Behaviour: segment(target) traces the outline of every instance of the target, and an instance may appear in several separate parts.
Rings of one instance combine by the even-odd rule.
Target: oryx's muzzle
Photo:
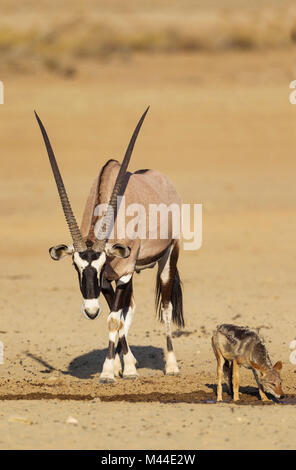
[[[91,319],[91,320],[95,319],[100,316],[101,312],[101,307],[98,299],[84,299],[82,305],[81,309],[83,314],[87,319]]]

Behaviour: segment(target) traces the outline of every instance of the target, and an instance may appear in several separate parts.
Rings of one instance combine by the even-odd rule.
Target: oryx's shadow
[[[71,360],[66,370],[61,370],[56,368],[52,365],[42,358],[30,353],[26,355],[46,368],[40,372],[45,373],[50,373],[57,370],[63,374],[72,376],[83,379],[89,379],[102,371],[103,366],[107,353],[107,349],[98,349],[79,356]],[[131,349],[137,360],[137,368],[141,369],[145,368],[155,370],[164,370],[165,366],[163,349],[151,346],[132,346]]]
[[[65,373],[82,379],[88,379],[101,372],[107,353],[107,349],[98,350],[98,349],[82,355],[75,358],[69,363],[68,370],[63,372]],[[132,353],[133,353],[137,360],[137,369],[142,369],[144,368],[156,370],[164,370],[165,366],[163,349],[150,346],[131,346]]]

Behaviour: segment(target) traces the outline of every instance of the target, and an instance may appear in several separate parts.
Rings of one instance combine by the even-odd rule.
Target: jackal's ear
[[[59,260],[67,255],[69,255],[73,254],[74,250],[74,249],[73,245],[67,245],[62,244],[51,247],[49,250],[50,255],[53,260]]]
[[[117,244],[110,245],[112,244],[106,244],[105,251],[107,255],[108,256],[112,257],[113,256],[121,258],[126,258],[130,255],[131,249],[128,247],[124,245],[120,244],[117,243]]]
[[[250,361],[251,366],[255,369],[261,371],[259,372],[263,372],[263,373],[267,371],[263,368],[263,367],[256,363],[252,361]]]
[[[278,361],[274,364],[273,368],[274,370],[279,372],[282,368],[283,364],[282,365],[282,361]]]

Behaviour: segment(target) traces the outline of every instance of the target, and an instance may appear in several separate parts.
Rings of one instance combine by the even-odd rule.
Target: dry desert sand
[[[296,444],[295,367],[290,361],[290,342],[296,338],[295,310],[296,160],[296,107],[289,103],[289,83],[296,78],[296,49],[290,46],[286,48],[179,53],[135,54],[126,62],[119,57],[97,62],[85,59],[75,76],[66,77],[41,68],[31,73],[1,67],[1,78],[5,86],[5,104],[0,106],[1,178],[1,247],[0,339],[4,346],[4,364],[0,366],[0,449],[294,449]],[[36,108],[47,127],[76,215],[80,219],[91,182],[107,158],[121,158],[132,130],[139,116],[149,103],[151,107],[138,140],[130,166],[132,170],[151,167],[166,173],[174,183],[184,202],[203,203],[203,246],[198,252],[181,251],[180,272],[184,288],[185,330],[175,332],[174,344],[181,371],[178,377],[163,376],[164,327],[155,319],[154,302],[155,270],[148,270],[135,277],[136,316],[129,336],[132,349],[139,362],[139,379],[131,382],[120,379],[112,386],[99,384],[99,375],[107,348],[106,303],[100,320],[86,321],[80,312],[81,298],[75,273],[68,259],[55,263],[49,259],[48,248],[54,244],[68,242],[69,238],[41,137],[33,113]],[[241,401],[234,405],[225,395],[225,403],[215,404],[216,365],[210,342],[212,330],[223,321],[260,328],[273,361],[283,360],[283,386],[286,396],[282,403],[262,404],[259,400],[250,371],[241,371]],[[66,422],[70,416],[78,422]]]

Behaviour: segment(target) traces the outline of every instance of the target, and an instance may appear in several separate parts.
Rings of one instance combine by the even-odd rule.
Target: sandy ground
[[[1,178],[1,295],[0,339],[3,343],[5,362],[0,367],[0,448],[5,449],[21,448],[176,449],[204,449],[295,448],[295,366],[289,362],[289,343],[296,338],[295,320],[296,202],[295,169],[295,131],[296,107],[289,103],[289,84],[296,76],[294,49],[286,51],[192,55],[136,57],[127,64],[116,60],[98,65],[86,64],[72,81],[46,74],[28,75],[4,74],[5,104],[0,106]],[[151,107],[134,153],[130,169],[155,168],[168,174],[185,201],[203,203],[203,246],[198,252],[181,252],[180,269],[183,282],[186,326],[183,334],[175,334],[174,344],[181,371],[180,377],[164,377],[163,372],[164,331],[154,314],[155,271],[144,272],[135,278],[136,317],[130,333],[130,343],[139,363],[140,380],[134,382],[118,381],[110,387],[99,384],[99,375],[107,347],[106,303],[101,318],[92,324],[80,314],[81,299],[75,273],[68,259],[55,264],[48,256],[48,246],[70,241],[43,145],[33,114],[36,108],[47,127],[76,213],[80,219],[91,182],[108,157],[122,157],[131,132],[139,116],[149,103]],[[283,404],[261,405],[256,394],[255,383],[248,371],[241,371],[242,401],[238,404],[215,404],[215,361],[210,344],[211,331],[221,322],[231,322],[260,328],[273,361],[283,360],[283,387],[287,396]],[[77,420],[76,424],[66,423],[69,415]]]

